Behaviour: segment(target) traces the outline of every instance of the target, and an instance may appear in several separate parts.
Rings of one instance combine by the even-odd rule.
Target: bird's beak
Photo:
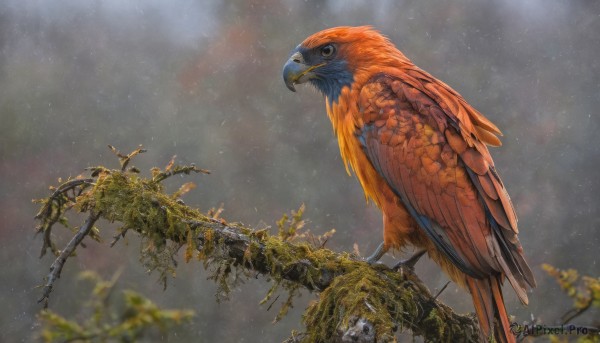
[[[314,73],[312,73],[313,70],[325,64],[311,65],[306,64],[302,55],[300,52],[295,52],[289,59],[284,66],[283,71],[283,78],[286,85],[289,90],[295,92],[295,84],[299,84],[304,83],[315,77]]]

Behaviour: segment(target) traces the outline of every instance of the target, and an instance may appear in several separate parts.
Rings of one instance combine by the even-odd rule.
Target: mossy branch
[[[275,282],[264,301],[268,301],[279,286],[289,291],[289,296],[280,312],[280,316],[285,314],[294,296],[301,287],[319,293],[318,299],[307,308],[303,316],[306,332],[300,334],[294,333],[289,341],[320,342],[344,341],[363,342],[393,342],[397,331],[409,330],[415,335],[423,336],[426,341],[453,342],[478,342],[478,328],[473,315],[458,315],[449,307],[436,300],[416,275],[410,272],[400,273],[384,265],[371,266],[349,253],[336,253],[312,242],[294,240],[296,230],[305,223],[300,219],[302,210],[292,214],[288,231],[284,230],[281,222],[278,236],[271,235],[265,230],[254,231],[238,223],[228,222],[218,217],[219,211],[206,214],[185,205],[178,197],[194,187],[187,183],[173,195],[165,194],[162,182],[171,175],[194,172],[208,173],[193,166],[175,166],[172,160],[163,171],[154,167],[151,178],[142,178],[134,167],[125,170],[132,157],[142,152],[141,148],[128,155],[122,155],[111,147],[121,160],[121,168],[112,170],[102,167],[92,168],[91,178],[70,180],[59,187],[49,198],[42,200],[42,209],[37,217],[41,222],[37,230],[45,235],[43,251],[49,247],[55,252],[60,268],[53,267],[47,280],[43,300],[47,299],[64,263],[82,241],[74,238],[61,253],[55,248],[50,235],[53,224],[66,222],[64,215],[69,209],[89,214],[88,220],[76,234],[82,238],[95,232],[91,228],[97,217],[122,224],[114,241],[133,230],[143,238],[142,259],[150,269],[157,269],[165,281],[175,267],[174,256],[180,248],[185,247],[184,257],[188,262],[195,254],[213,274],[212,278],[219,284],[221,293],[226,295],[233,282],[240,276],[258,273],[268,276]]]

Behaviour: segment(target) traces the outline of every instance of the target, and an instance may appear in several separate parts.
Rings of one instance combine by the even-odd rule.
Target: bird
[[[350,174],[352,170],[358,179],[368,201],[373,201],[383,213],[383,241],[367,261],[373,264],[388,251],[412,246],[425,252],[452,280],[471,294],[479,324],[481,341],[489,341],[492,337],[501,342],[515,342],[502,294],[502,283],[507,279],[523,305],[528,303],[527,292],[536,286],[533,274],[525,259],[523,249],[518,237],[517,217],[511,200],[495,166],[487,146],[501,146],[499,128],[468,103],[458,92],[415,65],[385,36],[371,26],[344,26],[326,29],[311,35],[293,49],[283,67],[283,79],[288,89],[295,92],[297,85],[307,83],[313,86],[324,96],[326,112],[332,124],[346,170]]]

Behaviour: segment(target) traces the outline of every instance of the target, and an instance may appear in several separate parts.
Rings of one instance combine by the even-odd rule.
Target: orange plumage
[[[495,330],[497,340],[513,343],[500,286],[506,277],[522,302],[527,303],[527,290],[535,285],[534,277],[523,256],[522,248],[517,236],[517,219],[510,199],[498,174],[486,145],[500,145],[498,128],[470,105],[453,89],[416,66],[386,38],[370,27],[338,27],[315,33],[298,46],[284,67],[284,78],[289,89],[294,90],[294,84],[310,82],[326,96],[326,109],[337,136],[342,157],[346,165],[354,170],[368,198],[372,199],[383,212],[384,250],[411,245],[424,248],[452,279],[471,292],[483,337],[488,338]]]

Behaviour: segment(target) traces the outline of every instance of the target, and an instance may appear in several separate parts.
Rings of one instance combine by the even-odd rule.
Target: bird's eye
[[[335,50],[334,46],[330,44],[328,44],[321,48],[321,55],[324,57],[331,57],[333,54]]]

